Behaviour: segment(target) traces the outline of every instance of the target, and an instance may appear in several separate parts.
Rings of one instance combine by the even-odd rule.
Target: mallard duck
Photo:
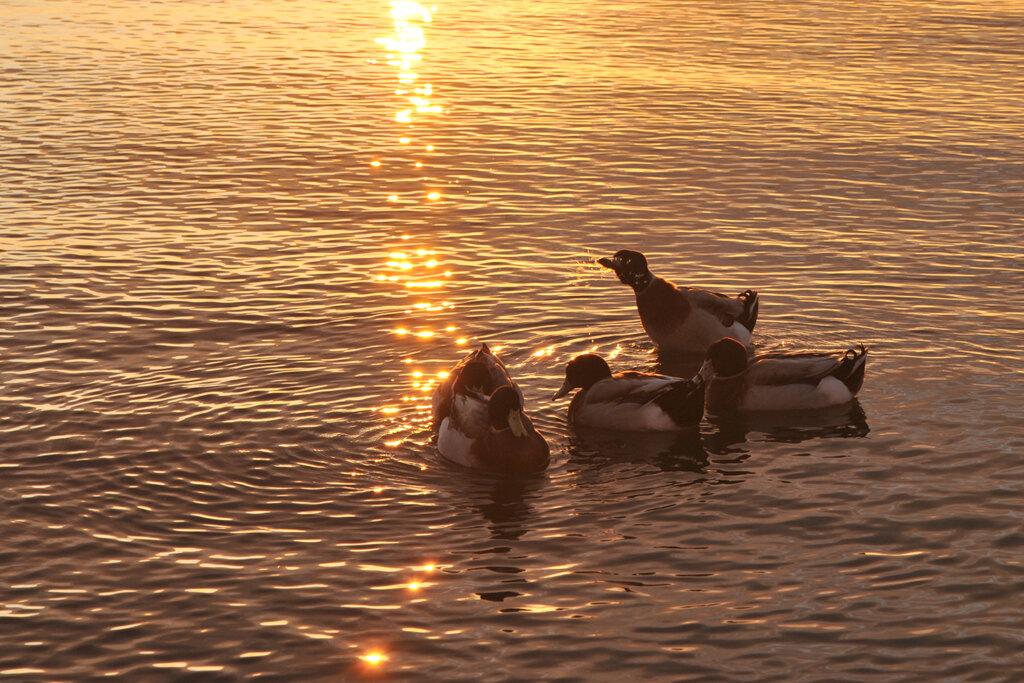
[[[689,353],[704,353],[711,344],[723,337],[732,337],[749,346],[759,309],[759,299],[756,291],[748,289],[735,298],[701,289],[688,287],[680,287],[651,273],[644,255],[636,251],[620,250],[611,258],[600,258],[599,264],[614,271],[621,282],[631,287],[635,291],[638,312],[644,329],[653,342],[663,351]]]
[[[549,460],[549,447],[524,413],[522,394],[509,375],[503,363],[483,344],[481,348],[465,357],[434,392],[432,403],[434,428],[437,432],[437,447],[442,456],[458,464],[498,474],[517,475],[542,470]]]
[[[565,396],[574,388],[580,389],[573,398],[568,409],[569,422],[577,426],[634,431],[667,431],[692,427],[698,424],[704,412],[704,380],[699,375],[693,379],[685,379],[656,374],[627,371],[613,375],[606,361],[598,355],[589,353],[578,356],[567,364],[565,381],[552,400]]]
[[[484,403],[494,389],[504,385],[509,385],[515,388],[522,398],[522,393],[510,376],[504,363],[483,342],[479,349],[468,354],[452,368],[445,380],[438,385],[432,396],[433,430],[438,429],[442,420],[450,414],[456,386],[469,387],[478,395],[482,394]],[[462,375],[468,369],[469,374],[462,380]]]
[[[781,354],[763,357],[748,364],[747,349],[734,338],[724,338],[709,346],[704,364],[698,374],[707,381],[706,406],[709,412],[805,410],[841,405],[852,400],[863,385],[868,348],[861,344],[840,354]]]

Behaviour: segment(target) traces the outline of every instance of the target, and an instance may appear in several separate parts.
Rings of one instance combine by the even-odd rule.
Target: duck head
[[[511,385],[505,385],[494,390],[488,401],[488,414],[491,427],[497,431],[510,430],[515,437],[524,437],[527,433],[527,429],[523,422],[523,404],[517,391]]]
[[[566,378],[562,386],[551,400],[558,399],[566,395],[574,388],[587,389],[601,379],[611,377],[611,370],[603,358],[595,354],[584,354],[575,358],[566,365]]]
[[[649,285],[653,276],[650,272],[645,256],[640,252],[628,250],[620,250],[611,258],[602,258],[597,261],[600,265],[613,270],[621,282],[632,287],[635,291],[641,291]]]
[[[708,349],[705,356],[705,360],[699,372],[699,376],[705,381],[709,381],[714,377],[730,377],[741,373],[747,368],[747,349],[742,343],[732,337],[724,337],[713,343]]]

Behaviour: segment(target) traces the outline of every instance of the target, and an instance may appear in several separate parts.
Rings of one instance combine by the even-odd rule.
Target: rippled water
[[[1024,9],[1016,2],[526,2],[439,0],[434,7],[373,2],[17,0],[0,5],[0,383],[0,469],[3,485],[0,674],[16,680],[195,679],[646,680],[1014,680],[1024,666],[1024,429],[1020,426],[1024,215]],[[618,368],[693,372],[678,359],[660,358],[640,328],[631,293],[592,260],[626,246],[646,252],[656,275],[735,294],[751,286],[762,293],[758,351],[872,347],[858,406],[810,422],[703,423],[699,433],[639,438],[568,431],[564,403],[549,402],[569,357],[595,347]],[[503,483],[444,464],[430,445],[428,395],[440,374],[483,340],[501,350],[554,454],[544,477]]]

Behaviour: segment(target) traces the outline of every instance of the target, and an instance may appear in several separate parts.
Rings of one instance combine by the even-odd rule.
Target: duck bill
[[[509,427],[515,437],[521,437],[525,436],[527,432],[524,424],[522,420],[522,413],[516,409],[509,412],[508,421]]]
[[[710,382],[715,375],[714,368],[711,359],[706,359],[696,376],[702,382]]]
[[[551,400],[556,400],[561,398],[567,395],[573,388],[568,379],[566,379],[561,387],[553,396]]]
[[[597,260],[597,263],[607,268],[611,269],[617,273],[619,272],[619,263],[617,259],[604,257]]]

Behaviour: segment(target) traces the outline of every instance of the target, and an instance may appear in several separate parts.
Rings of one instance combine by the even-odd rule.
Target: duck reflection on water
[[[865,437],[870,431],[865,412],[856,400],[848,404],[815,411],[781,411],[774,413],[708,415],[703,427],[673,432],[631,432],[575,427],[570,430],[568,452],[570,469],[589,469],[615,463],[645,464],[666,472],[681,472],[706,473],[715,462],[722,463],[721,456],[743,461],[751,456],[747,443],[760,441],[796,444],[812,440]]]
[[[703,473],[709,463],[700,430],[696,426],[685,430],[654,432],[628,432],[575,426],[569,436],[569,463],[571,467],[590,468],[611,463],[647,464],[665,472],[686,472]]]
[[[704,443],[708,451],[714,454],[735,453],[737,445],[754,440],[787,443],[797,443],[818,439],[845,438],[858,438],[866,436],[870,431],[865,412],[855,398],[847,404],[809,411],[772,411],[707,415],[706,421],[715,430],[706,436]],[[758,438],[751,439],[751,434],[760,434]]]
[[[471,502],[472,507],[476,509],[488,523],[488,528],[493,539],[498,540],[514,541],[522,537],[529,527],[527,523],[532,515],[532,507],[527,501],[528,495],[541,487],[541,480],[514,479],[502,478],[493,481],[490,486]]]

